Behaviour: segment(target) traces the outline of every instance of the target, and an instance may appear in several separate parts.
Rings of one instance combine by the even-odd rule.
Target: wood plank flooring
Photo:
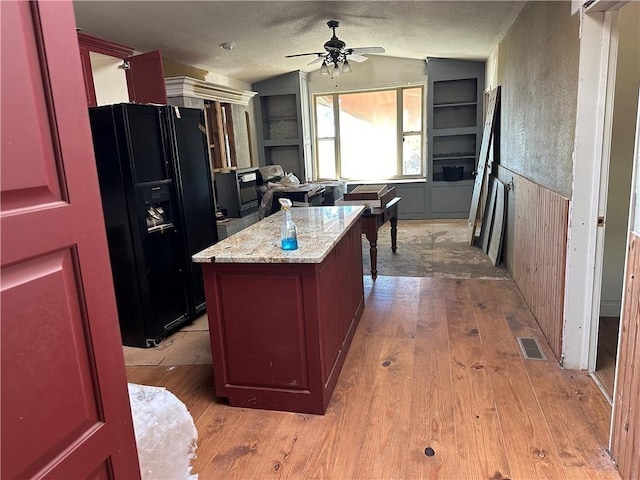
[[[587,373],[560,369],[554,361],[524,360],[516,336],[536,337],[548,359],[555,358],[512,281],[504,280],[380,277],[374,282],[365,276],[365,310],[326,415],[322,416],[233,408],[214,396],[212,366],[203,364],[136,366],[126,368],[130,382],[166,387],[185,403],[192,414],[199,433],[198,452],[192,469],[201,479],[420,479],[620,479],[606,451],[611,408]]]

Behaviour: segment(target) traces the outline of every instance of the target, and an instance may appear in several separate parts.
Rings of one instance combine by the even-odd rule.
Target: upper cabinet
[[[253,84],[252,89],[258,92],[257,113],[257,125],[260,154],[260,165],[281,165],[285,172],[292,173],[302,181],[310,179],[312,174],[311,165],[312,161],[309,98],[307,83],[307,76],[305,72],[296,71]]]
[[[146,103],[167,104],[162,58],[159,49],[145,53],[128,57],[125,61],[130,65],[125,70],[130,101],[134,103]]]
[[[161,54],[158,50],[138,55],[133,55],[133,48],[78,32],[78,39],[83,70],[84,80],[88,106],[94,106],[112,104],[125,102],[166,104],[167,102]]]

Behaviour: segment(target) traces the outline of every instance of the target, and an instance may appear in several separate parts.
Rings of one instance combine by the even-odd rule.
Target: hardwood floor
[[[127,368],[129,382],[165,386],[187,405],[199,431],[198,451],[193,470],[201,480],[226,478],[249,479],[287,478],[298,479],[368,479],[413,478],[446,479],[620,479],[606,451],[611,408],[586,372],[559,369],[555,361],[524,360],[516,336],[536,337],[548,359],[555,358],[512,281],[503,280],[379,277],[375,283],[365,276],[366,307],[326,415],[320,416],[227,407],[223,399],[214,398],[211,366],[199,364],[176,366],[135,366]]]

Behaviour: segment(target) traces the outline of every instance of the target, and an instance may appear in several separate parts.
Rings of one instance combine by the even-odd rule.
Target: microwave
[[[243,169],[224,172],[216,172],[214,175],[214,185],[217,207],[226,217],[235,218],[243,217],[258,210],[257,175],[257,169]]]

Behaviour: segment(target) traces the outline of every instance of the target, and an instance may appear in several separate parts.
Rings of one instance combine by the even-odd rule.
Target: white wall
[[[499,49],[499,45],[497,45],[490,55],[486,61],[485,68],[485,92],[491,91],[499,85],[498,80],[498,71]]]
[[[639,99],[638,107],[639,111],[636,120],[636,128],[635,151],[634,156],[635,160],[634,165],[634,185],[631,203],[631,213],[633,217],[630,223],[630,229],[640,234],[640,172],[638,171],[640,168],[640,101]]]
[[[96,102],[98,106],[129,102],[129,97],[125,71],[116,67],[123,64],[123,60],[109,56],[94,52],[90,52],[90,58],[96,96]]]
[[[241,90],[251,91],[251,84],[243,81],[237,80],[214,72],[208,71],[205,76],[205,81],[209,82],[213,84],[221,86],[225,86],[235,88]]]

